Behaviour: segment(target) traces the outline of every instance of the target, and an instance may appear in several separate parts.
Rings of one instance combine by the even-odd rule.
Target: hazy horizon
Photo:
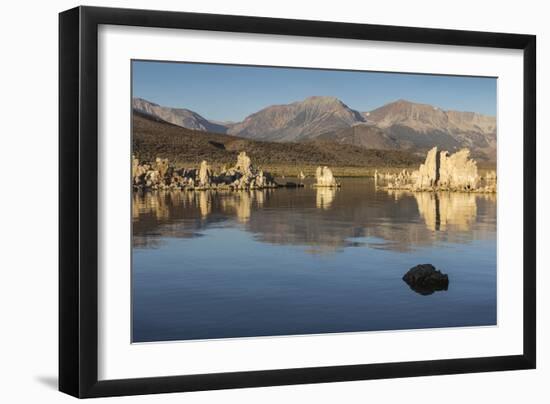
[[[467,111],[496,116],[496,78],[377,72],[332,70],[286,67],[269,67],[172,62],[142,61],[132,61],[132,96],[145,99],[163,106],[189,109],[210,120],[221,121],[241,121],[247,116],[270,105],[288,104],[313,96],[329,96],[338,98],[351,108],[360,112],[366,112],[400,99],[436,106],[444,110]]]

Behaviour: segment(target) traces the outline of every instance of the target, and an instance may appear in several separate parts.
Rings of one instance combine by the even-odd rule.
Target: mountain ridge
[[[332,96],[311,96],[303,100],[285,104],[271,105],[247,116],[243,121],[226,123],[211,121],[188,109],[163,107],[142,99],[133,99],[134,109],[154,116],[170,123],[190,129],[226,134],[256,140],[283,142],[301,142],[319,139],[359,146],[369,149],[386,149],[423,151],[434,146],[445,148],[451,151],[464,147],[470,148],[477,157],[489,160],[496,159],[496,117],[485,115],[475,112],[445,110],[435,106],[399,99],[367,112],[360,112],[351,108],[339,99]]]
[[[418,130],[424,130],[428,127],[432,128],[436,127],[440,129],[447,128],[451,130],[463,130],[476,129],[482,132],[492,132],[496,130],[496,121],[495,117],[481,114],[474,112],[450,110],[445,110],[438,107],[427,104],[417,103],[402,99],[388,103],[376,109],[364,114],[368,120],[377,124],[377,126],[384,128],[399,123],[406,123],[410,126]]]
[[[227,133],[239,136],[261,140],[288,141],[297,141],[311,139],[323,132],[348,127],[355,123],[366,121],[358,111],[353,110],[336,97],[320,96],[313,96],[305,99],[288,104],[272,105],[262,109],[248,116],[241,122],[230,127]]]
[[[227,130],[226,126],[209,120],[197,113],[188,109],[166,107],[153,103],[142,98],[137,97],[132,99],[132,108],[142,113],[148,114],[167,122],[190,129],[221,133],[225,133]]]

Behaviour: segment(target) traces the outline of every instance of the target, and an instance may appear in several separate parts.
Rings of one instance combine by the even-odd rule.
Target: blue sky
[[[487,78],[347,71],[241,66],[141,61],[133,61],[133,97],[140,97],[164,106],[190,109],[211,120],[228,121],[241,121],[248,115],[270,105],[291,103],[314,95],[333,96],[340,99],[351,108],[363,112],[371,110],[398,99],[430,104],[445,109],[477,112],[489,115],[496,115],[496,78]]]

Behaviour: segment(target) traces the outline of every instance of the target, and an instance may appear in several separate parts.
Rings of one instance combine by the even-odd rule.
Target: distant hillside
[[[321,165],[349,167],[408,167],[416,166],[422,161],[421,157],[408,152],[392,150],[368,150],[362,147],[320,140],[298,143],[263,142],[227,135],[187,129],[155,119],[140,113],[133,113],[133,153],[141,160],[152,160],[157,156],[169,159],[181,165],[189,164],[198,165],[203,159],[211,163],[233,165],[239,152],[246,151],[254,164],[265,167],[274,166],[314,166]]]
[[[224,125],[212,122],[203,117],[197,113],[187,109],[164,107],[140,98],[134,98],[132,101],[132,106],[134,111],[140,112],[179,126],[191,129],[220,133],[224,133],[228,130]]]

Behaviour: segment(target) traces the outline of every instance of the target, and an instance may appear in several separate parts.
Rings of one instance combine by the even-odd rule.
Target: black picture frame
[[[283,385],[495,371],[536,368],[536,360],[536,155],[536,37],[532,35],[480,32],[269,18],[109,8],[77,7],[59,15],[59,307],[59,391],[81,398]],[[349,39],[516,49],[523,50],[524,64],[523,114],[524,146],[523,167],[524,171],[523,206],[524,229],[523,240],[523,353],[519,355],[458,359],[271,370],[98,381],[98,211],[98,28],[100,24],[217,31]]]

